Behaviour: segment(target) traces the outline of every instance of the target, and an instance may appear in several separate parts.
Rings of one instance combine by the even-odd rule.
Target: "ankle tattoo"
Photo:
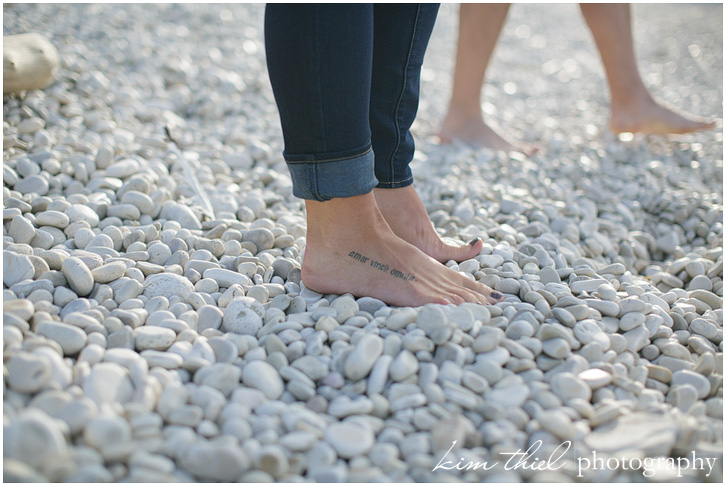
[[[368,263],[370,267],[397,278],[407,281],[411,281],[415,280],[415,276],[390,267],[389,265],[372,259],[352,250],[348,255],[348,256],[362,263]]]

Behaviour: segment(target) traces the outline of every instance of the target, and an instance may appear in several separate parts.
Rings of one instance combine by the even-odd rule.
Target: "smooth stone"
[[[613,378],[611,374],[601,369],[596,368],[592,368],[582,372],[578,374],[578,378],[585,382],[590,388],[594,390],[602,387],[607,385],[611,383]]]
[[[142,350],[150,349],[162,351],[166,350],[176,340],[176,334],[172,329],[156,326],[141,326],[134,330],[135,341],[137,349]]]
[[[100,219],[97,213],[89,207],[81,204],[74,204],[64,210],[64,212],[69,218],[71,224],[80,221],[88,223],[91,228],[98,226]]]
[[[22,194],[27,194],[34,193],[43,196],[47,194],[50,188],[48,180],[44,177],[40,175],[31,175],[20,180],[14,185],[14,190]]]
[[[85,379],[82,386],[85,397],[88,397],[99,405],[116,402],[123,403],[127,401],[132,397],[133,391],[133,386],[128,373],[127,369],[116,363],[103,362],[97,364],[92,367],[90,373]]]
[[[591,293],[597,290],[601,285],[610,283],[606,280],[601,278],[594,278],[592,279],[579,280],[571,283],[570,286],[572,293],[576,295],[585,292]]]
[[[4,249],[3,254],[3,282],[7,287],[11,287],[15,284],[22,281],[33,278],[35,273],[35,269],[29,257],[25,255],[20,255]]]
[[[13,239],[14,239],[15,243],[28,244],[30,243],[35,235],[35,229],[32,223],[22,216],[15,216],[12,220],[8,232]]]
[[[24,352],[20,352],[13,355],[6,363],[8,374],[6,379],[8,385],[11,389],[20,393],[33,394],[42,388],[50,379],[52,375],[51,370],[51,362],[46,357]]]
[[[255,360],[247,363],[242,370],[242,380],[245,385],[262,391],[268,399],[275,400],[281,396],[284,390],[284,384],[277,370],[267,362],[259,360]]]
[[[564,372],[553,375],[551,382],[552,391],[565,403],[573,399],[581,399],[587,401],[589,401],[592,395],[592,392],[589,386],[582,380],[570,372]]]
[[[704,376],[695,372],[687,370],[679,370],[673,373],[670,383],[673,386],[677,385],[688,384],[692,386],[697,390],[699,399],[705,399],[711,391],[711,385],[708,379]]]
[[[143,286],[143,295],[149,299],[160,296],[168,298],[175,296],[179,298],[183,301],[187,300],[194,290],[192,283],[186,278],[180,275],[169,273],[158,273],[147,277],[144,281]]]
[[[54,420],[40,410],[34,409],[26,409],[21,412],[17,418],[9,424],[5,424],[3,432],[3,453],[4,459],[13,459],[24,463],[36,469],[42,470],[47,463],[54,460],[67,460],[69,453],[67,443],[60,428]]]
[[[106,177],[123,178],[133,175],[139,171],[140,167],[139,161],[132,159],[123,159],[112,164],[106,168],[105,173]]]
[[[229,270],[220,268],[207,268],[202,274],[204,278],[215,280],[218,284],[220,288],[228,288],[235,284],[246,287],[252,284],[252,281],[246,275]]]
[[[368,375],[378,358],[383,353],[384,342],[382,338],[373,334],[365,334],[357,343],[354,349],[348,356],[344,364],[344,374],[351,380],[356,381],[366,377]]]
[[[87,344],[87,336],[85,332],[77,327],[62,323],[50,321],[44,321],[36,324],[36,333],[51,339],[59,344],[66,356],[74,355],[80,351]]]
[[[93,277],[91,271],[83,261],[75,257],[69,257],[64,260],[62,264],[62,272],[71,288],[77,295],[83,297],[89,295],[93,289]]]
[[[349,459],[367,453],[375,443],[375,438],[373,433],[367,428],[357,423],[351,422],[337,422],[327,426],[324,436],[326,442],[332,446],[340,458]]]
[[[264,310],[259,302],[250,297],[235,297],[227,306],[224,311],[224,315],[222,323],[222,329],[226,332],[233,332],[238,334],[251,335],[256,335],[262,327],[263,323]]]
[[[300,370],[313,381],[319,381],[329,374],[329,370],[328,366],[320,360],[313,356],[302,356],[290,364],[294,367]]]
[[[583,344],[595,343],[603,352],[605,352],[610,349],[611,343],[610,339],[606,333],[601,329],[597,322],[591,319],[584,319],[576,323],[573,328],[574,336]]]
[[[115,416],[102,415],[95,418],[88,423],[83,432],[83,439],[85,443],[99,451],[106,461],[110,461],[125,459],[133,452],[132,435],[132,430],[130,425],[125,419]]]
[[[203,481],[235,482],[250,467],[250,461],[248,457],[240,447],[236,445],[208,442],[196,442],[183,449],[179,458],[179,464],[196,477]]]
[[[396,357],[391,364],[389,371],[390,379],[396,382],[399,382],[404,380],[417,372],[419,368],[419,363],[414,354],[407,350],[402,350]]]
[[[103,284],[112,282],[118,279],[124,275],[127,269],[125,263],[120,261],[114,261],[95,268],[91,271],[94,281]]]
[[[621,416],[609,423],[598,428],[584,437],[585,445],[593,450],[603,453],[616,453],[620,451],[642,451],[648,457],[668,456],[675,444],[678,431],[678,426],[671,417],[664,415],[651,415],[641,412],[635,412],[630,414]]]
[[[159,351],[151,349],[146,349],[139,354],[147,361],[149,369],[157,366],[166,369],[176,369],[182,367],[184,361],[182,357],[175,353]]]
[[[530,392],[529,388],[525,385],[512,385],[510,386],[498,387],[485,392],[484,397],[486,401],[490,401],[506,408],[517,408],[522,406],[527,400],[529,398]]]
[[[254,243],[258,251],[271,249],[274,245],[275,237],[271,230],[264,228],[258,228],[247,231],[244,235],[243,241],[248,241]]]

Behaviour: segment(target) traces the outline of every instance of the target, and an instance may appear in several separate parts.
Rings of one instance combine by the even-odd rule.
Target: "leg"
[[[368,112],[373,41],[373,7],[369,5],[293,5],[269,4],[266,11],[265,33],[269,75],[280,113],[285,145],[284,155],[290,169],[295,194],[306,199],[308,234],[302,269],[303,282],[311,289],[327,293],[345,293],[378,298],[390,304],[403,306],[430,303],[488,302],[493,290],[440,264],[394,234],[378,210],[371,190],[377,183],[374,174]]]
[[[509,4],[461,4],[459,19],[460,24],[452,93],[448,111],[439,132],[439,136],[443,143],[459,140],[475,146],[507,151],[514,150],[528,152],[532,149],[518,146],[489,127],[483,119],[481,109],[481,93],[487,68],[508,12]]]
[[[629,4],[581,4],[582,13],[592,33],[600,53],[610,88],[611,98],[611,130],[616,133],[625,132],[639,132],[651,134],[684,133],[712,127],[713,123],[689,115],[677,113],[674,109],[654,100],[644,83],[639,73],[635,56],[632,34],[630,9]]]
[[[374,8],[374,40],[370,122],[375,159],[376,177],[380,181],[374,193],[378,207],[391,228],[399,237],[412,244],[434,259],[443,262],[451,260],[462,261],[478,254],[482,245],[476,240],[473,245],[454,246],[444,244],[434,229],[422,202],[412,185],[413,178],[409,165],[414,153],[414,142],[410,129],[418,109],[420,74],[425,52],[436,15],[436,7],[432,5],[402,4],[377,4]]]

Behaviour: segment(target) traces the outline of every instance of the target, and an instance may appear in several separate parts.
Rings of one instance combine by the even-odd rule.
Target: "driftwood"
[[[44,37],[36,33],[3,36],[3,93],[9,93],[24,90],[44,88],[51,82],[59,63],[58,53],[55,47]]]

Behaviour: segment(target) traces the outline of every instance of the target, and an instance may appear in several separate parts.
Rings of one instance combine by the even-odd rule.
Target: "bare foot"
[[[499,134],[484,122],[480,114],[465,114],[449,111],[440,128],[438,135],[442,143],[451,143],[455,141],[460,141],[478,148],[486,148],[508,152],[515,151],[530,155],[537,151],[538,148],[512,142],[507,136]]]
[[[381,213],[392,230],[397,236],[416,247],[432,258],[443,263],[453,260],[459,262],[472,258],[479,254],[483,245],[480,239],[473,240],[468,244],[457,246],[448,244],[443,242],[434,228],[422,201],[413,186],[413,184],[402,188],[386,189],[375,188],[373,192],[376,202]]]
[[[306,287],[319,292],[339,294],[350,293],[356,296],[367,296],[377,298],[389,304],[399,306],[419,306],[427,303],[458,304],[465,302],[482,303],[495,303],[504,298],[501,294],[441,264],[418,249],[395,235],[378,209],[373,194],[347,198],[339,198],[324,202],[306,201],[308,224],[307,242],[302,268],[302,279]]]
[[[641,133],[652,135],[681,134],[714,127],[714,122],[703,118],[684,113],[679,113],[675,108],[669,107],[664,103],[658,102],[650,96],[638,103],[634,103],[617,105],[613,104],[611,113],[610,128],[616,134],[624,132]]]

